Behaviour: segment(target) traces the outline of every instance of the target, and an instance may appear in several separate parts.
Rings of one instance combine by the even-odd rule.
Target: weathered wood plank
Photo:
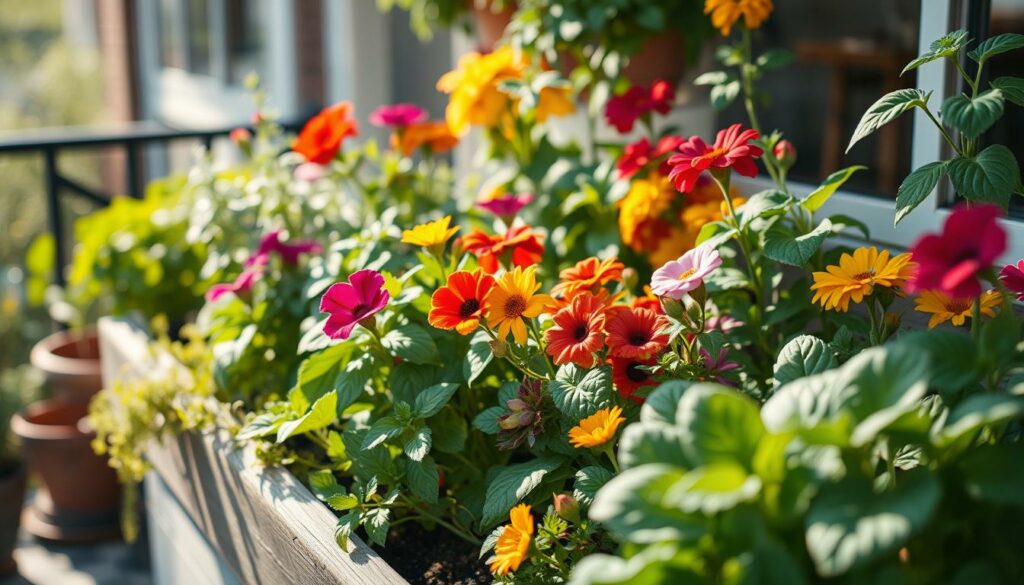
[[[188,434],[153,445],[148,454],[154,468],[185,511],[241,582],[253,585],[276,585],[281,583],[374,585],[407,583],[378,554],[358,539],[352,537],[348,553],[341,551],[333,538],[336,518],[298,479],[284,469],[268,469],[259,466],[252,447],[238,449],[224,431],[206,435]],[[124,322],[103,318],[100,328],[105,381],[145,375],[157,367],[147,349],[145,335]]]

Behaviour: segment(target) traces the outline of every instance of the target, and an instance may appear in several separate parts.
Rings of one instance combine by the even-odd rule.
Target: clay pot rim
[[[48,441],[77,439],[94,434],[90,431],[82,428],[88,414],[87,409],[83,411],[82,417],[78,418],[74,424],[64,425],[34,423],[31,419],[47,413],[69,408],[78,409],[85,409],[87,404],[55,399],[35,402],[29,405],[12,417],[11,424],[11,432],[23,440]]]
[[[78,334],[68,331],[58,331],[44,338],[34,345],[30,354],[30,361],[33,366],[46,373],[53,373],[61,375],[88,376],[99,376],[102,372],[99,358],[71,358],[59,355],[54,351],[59,348],[68,346],[84,340],[98,339],[98,333],[95,328],[90,327]]]

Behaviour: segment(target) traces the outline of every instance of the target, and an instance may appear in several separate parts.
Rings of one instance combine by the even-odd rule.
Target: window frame
[[[899,250],[908,249],[923,233],[940,231],[944,222],[951,212],[948,206],[953,196],[949,188],[948,180],[944,179],[928,198],[895,227],[895,200],[838,190],[819,212],[821,218],[843,213],[864,222],[870,230],[871,242]],[[966,18],[960,12],[960,3],[955,0],[921,0],[918,54],[924,53],[932,41],[954,29],[966,26]],[[916,169],[947,155],[946,147],[939,132],[923,111],[915,108],[911,138],[911,168]],[[918,69],[917,88],[933,92],[929,105],[936,107],[947,97],[960,91],[960,80],[955,71],[944,59],[924,65]],[[1008,217],[1002,224],[1009,235],[1009,246],[1000,261],[1011,264],[1024,256],[1024,222]],[[773,183],[765,177],[750,179],[739,177],[733,183],[750,193],[772,188]],[[806,197],[817,185],[792,181],[789,188],[798,197]]]

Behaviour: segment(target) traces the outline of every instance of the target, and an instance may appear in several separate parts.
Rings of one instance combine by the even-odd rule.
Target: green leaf
[[[677,423],[681,429],[683,442],[686,447],[687,454],[698,466],[721,462],[734,462],[749,470],[752,466],[757,447],[765,432],[757,406],[751,399],[734,390],[713,384],[695,384],[682,395],[677,413]]]
[[[748,226],[753,221],[760,218],[784,214],[794,199],[789,195],[774,189],[770,189],[753,194],[737,211],[742,226]]]
[[[969,57],[981,64],[993,56],[1016,49],[1024,48],[1024,35],[1013,33],[1006,33],[989,38],[978,45],[978,47],[968,53]]]
[[[433,448],[439,451],[447,453],[461,453],[465,448],[469,432],[469,425],[465,418],[450,405],[441,410],[438,414],[431,418],[428,422],[432,431],[432,438]]]
[[[941,498],[941,487],[937,479],[928,471],[916,470],[902,474],[894,489],[879,494],[874,492],[869,483],[852,479],[823,487],[807,515],[806,546],[817,571],[822,577],[832,577],[844,574],[873,560],[896,551],[906,543],[910,537],[924,528]]]
[[[977,381],[982,374],[978,361],[978,350],[969,336],[953,331],[935,329],[933,330],[912,332],[902,335],[901,341],[914,345],[928,354],[931,367],[931,387],[946,397],[954,396]]]
[[[339,518],[335,528],[335,539],[340,548],[344,551],[348,551],[349,540],[351,536],[359,526],[359,521],[360,515],[359,511],[351,511]]]
[[[385,507],[378,507],[363,511],[360,520],[371,542],[383,547],[385,545],[390,524],[389,518],[390,514],[390,509]]]
[[[1024,107],[1024,79],[1013,77],[1004,76],[998,78],[991,82],[992,87],[1001,91],[1005,99],[1019,106]]]
[[[432,435],[431,430],[428,426],[424,425],[419,427],[404,445],[404,451],[407,456],[414,461],[422,461],[430,451],[432,443],[431,438]]]
[[[825,219],[815,228],[806,234],[796,236],[780,223],[773,225],[765,234],[764,252],[767,257],[778,262],[795,266],[804,266],[817,251],[821,245],[832,233],[833,227],[830,220]]]
[[[838,365],[837,359],[825,342],[811,335],[802,335],[793,339],[784,346],[780,352],[774,366],[775,385],[781,386],[799,378],[819,373],[833,368]]]
[[[575,585],[661,585],[665,584],[696,585],[708,583],[704,576],[704,569],[693,555],[677,551],[674,544],[663,543],[645,547],[627,559],[612,555],[596,553],[582,558],[573,571],[571,582]],[[802,585],[801,583],[789,581],[786,585]]]
[[[958,157],[949,162],[948,172],[954,186],[960,194],[971,200],[997,203],[1005,208],[1008,204],[1009,197],[1020,181],[1020,170],[1013,154],[1006,146],[995,144],[986,148],[974,157],[970,158]]]
[[[677,507],[664,504],[663,498],[668,489],[683,477],[683,470],[669,465],[653,463],[626,470],[613,478],[598,491],[590,508],[590,517],[597,521],[614,534],[628,542],[645,544],[673,540],[694,541],[705,533],[705,523],[702,518],[684,512]]]
[[[717,248],[733,238],[736,235],[737,231],[723,221],[716,221],[705,224],[700,230],[696,239],[696,245],[701,245],[705,244],[712,248]]]
[[[482,515],[481,526],[488,528],[506,519],[511,508],[528,496],[543,480],[545,476],[561,466],[563,460],[553,457],[542,457],[525,462],[498,468],[488,485]]]
[[[712,107],[717,111],[721,111],[733,103],[740,93],[741,89],[741,84],[739,80],[733,79],[724,83],[712,87],[710,94],[710,99]]]
[[[584,467],[576,472],[573,494],[573,497],[583,505],[590,506],[598,490],[614,477],[613,473],[604,467],[591,465]]]
[[[730,74],[724,71],[710,71],[697,76],[692,83],[697,86],[714,85],[719,85],[729,81],[732,77]]]
[[[559,367],[555,380],[550,383],[549,392],[556,406],[570,421],[578,421],[592,414],[598,410],[613,405],[614,396],[610,368],[603,366],[591,369],[581,368],[572,363]]]
[[[346,490],[338,484],[331,470],[319,470],[309,474],[308,479],[311,490],[316,497],[336,511],[345,511],[358,506],[359,501],[356,496],[348,494]]]
[[[493,358],[493,352],[490,346],[490,338],[486,331],[478,331],[471,339],[468,351],[463,366],[463,376],[469,386],[481,375]]]
[[[928,50],[920,56],[912,61],[904,68],[900,75],[933,61],[946,57],[957,58],[960,52],[967,44],[969,41],[967,30],[960,30],[952,31],[940,38],[932,42]]]
[[[327,427],[337,420],[337,408],[338,396],[334,390],[316,400],[308,412],[298,419],[282,423],[278,429],[276,441],[279,444],[291,437]]]
[[[428,455],[420,461],[411,460],[406,463],[406,483],[415,496],[427,503],[432,504],[438,502],[439,476],[437,465],[433,458]]]
[[[794,56],[792,52],[784,49],[770,49],[755,59],[757,66],[765,70],[772,70],[781,68],[789,64],[793,61]]]
[[[959,464],[965,480],[964,486],[968,494],[976,500],[1003,505],[1024,506],[1024,464],[1024,445],[1018,443],[991,445],[979,448],[968,453]]]
[[[473,426],[482,432],[489,435],[496,435],[499,431],[498,420],[502,415],[506,413],[506,408],[499,406],[494,406],[483,410],[477,415],[473,421]]]
[[[382,345],[394,355],[404,360],[419,364],[440,363],[439,353],[435,343],[426,330],[418,325],[409,324],[390,331],[381,340]]]
[[[438,413],[448,402],[457,390],[460,384],[450,383],[441,383],[422,390],[415,398],[414,409],[415,416],[422,418],[428,418]]]
[[[393,416],[385,416],[374,423],[364,437],[361,448],[364,451],[372,449],[382,444],[387,440],[398,436],[405,430],[406,425]]]
[[[650,463],[662,463],[671,464],[681,469],[691,469],[697,466],[690,452],[686,449],[680,429],[673,424],[658,422],[646,422],[627,426],[623,432],[619,441],[618,459],[621,467],[627,469]]]
[[[894,225],[898,224],[902,219],[912,211],[930,195],[946,172],[946,161],[936,161],[925,165],[917,169],[907,176],[898,189],[896,201],[896,212]]]
[[[859,165],[848,167],[830,174],[822,184],[800,202],[801,207],[812,213],[818,211],[839,188],[856,172],[860,170],[866,170],[867,167]]]
[[[342,369],[351,356],[354,347],[350,342],[331,346],[307,358],[301,363],[297,377],[297,387],[308,402],[312,403],[329,392],[334,390]]]
[[[239,441],[246,441],[252,439],[276,434],[277,430],[286,417],[279,413],[264,413],[255,417],[240,430],[234,438]]]
[[[761,482],[757,476],[751,474],[740,464],[727,461],[718,461],[688,472],[677,482],[671,486],[664,496],[662,501],[667,505],[676,506],[684,512],[712,515],[732,509],[741,503],[752,500],[760,493]]]
[[[675,424],[679,402],[685,391],[691,386],[691,382],[679,380],[673,380],[661,384],[647,398],[641,408],[640,417],[640,422],[660,422],[668,424]]]
[[[918,89],[900,89],[885,95],[873,104],[862,117],[854,133],[846,150],[847,153],[855,144],[881,127],[897,118],[902,114],[915,107],[926,107],[931,94]]]
[[[839,234],[844,232],[849,229],[856,229],[866,239],[870,239],[870,230],[864,222],[850,216],[842,214],[835,214],[828,217],[828,219],[832,224],[832,234]]]
[[[1003,115],[1004,99],[1000,89],[990,89],[972,99],[964,95],[953,96],[945,100],[941,108],[941,114],[944,123],[959,131],[963,135],[968,138],[975,138],[991,127]]]
[[[1024,397],[1004,394],[976,394],[967,398],[953,409],[942,427],[936,431],[933,437],[933,443],[940,448],[947,448],[955,443],[960,443],[966,446],[970,444],[982,427],[999,424],[1015,419],[1024,418]]]

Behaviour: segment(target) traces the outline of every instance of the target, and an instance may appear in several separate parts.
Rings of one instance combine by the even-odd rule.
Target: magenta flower
[[[1024,260],[1019,260],[1016,265],[1011,264],[1003,267],[999,274],[999,277],[1010,292],[1014,293],[1018,299],[1024,301]]]
[[[706,245],[702,245],[688,251],[675,261],[670,261],[654,272],[651,283],[653,293],[660,296],[665,296],[679,300],[683,295],[692,291],[703,285],[703,279],[722,264],[721,257],[716,250]]]
[[[334,283],[323,295],[319,311],[329,313],[328,318],[324,326],[324,332],[332,339],[348,339],[356,325],[370,318],[385,307],[390,299],[390,295],[384,287],[385,279],[378,271],[364,269],[351,274],[348,282]]]
[[[308,253],[318,253],[322,251],[322,247],[317,242],[310,240],[301,240],[294,243],[285,243],[280,240],[281,230],[273,230],[263,237],[256,251],[250,256],[245,265],[247,267],[267,264],[270,253],[278,253],[285,264],[294,265],[298,263],[300,255]]]
[[[913,290],[937,290],[954,298],[978,298],[982,292],[979,274],[987,271],[1007,247],[1007,235],[997,220],[1004,213],[997,205],[983,204],[969,207],[964,205],[958,206],[946,220],[941,234],[928,234],[920,238],[911,250],[912,259],[918,266],[917,273],[909,288]]]
[[[381,106],[371,114],[369,119],[372,124],[379,127],[401,128],[405,128],[413,124],[421,122],[427,118],[427,114],[426,110],[416,105],[407,103],[400,103],[398,104]]]
[[[501,218],[514,218],[525,206],[534,201],[535,197],[532,193],[521,193],[517,194],[508,194],[485,201],[477,203],[478,207],[493,214]]]
[[[706,375],[710,377],[718,383],[729,386],[735,386],[735,383],[722,375],[726,372],[738,369],[740,367],[738,363],[727,360],[728,350],[724,347],[720,349],[716,358],[712,359],[711,354],[704,349],[700,349],[700,353],[704,360],[704,366]]]
[[[252,289],[255,283],[262,274],[262,266],[256,266],[243,272],[231,283],[216,284],[207,291],[206,296],[207,302],[213,302],[225,294],[231,293],[238,295],[249,293]]]

